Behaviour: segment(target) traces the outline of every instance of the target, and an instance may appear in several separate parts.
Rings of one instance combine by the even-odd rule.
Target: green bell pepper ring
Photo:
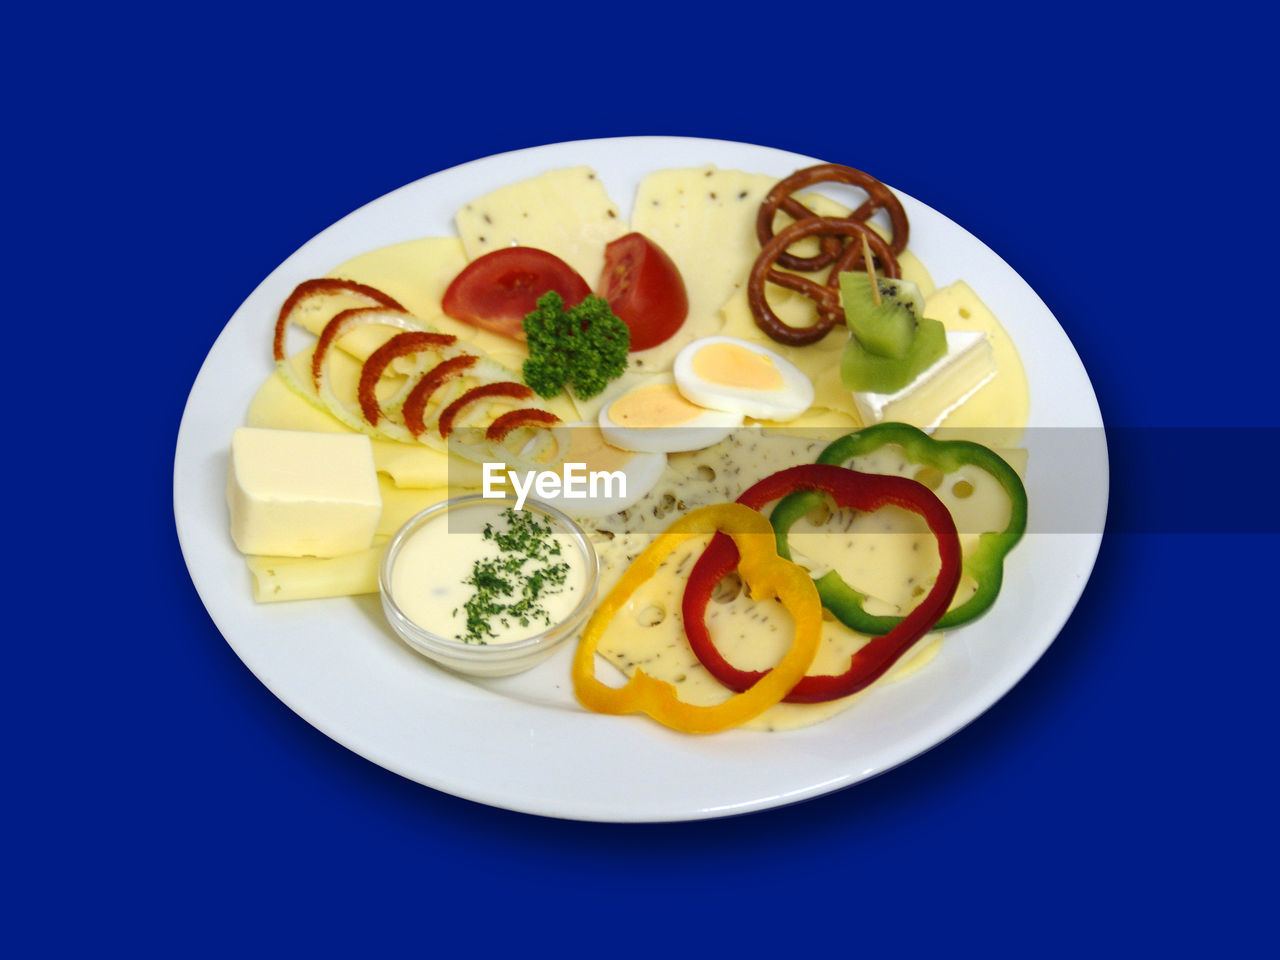
[[[898,445],[911,463],[937,468],[945,474],[965,465],[972,465],[992,475],[1010,500],[1010,518],[1003,531],[982,533],[975,548],[964,558],[962,572],[976,582],[976,591],[968,600],[945,613],[933,629],[956,627],[974,620],[991,608],[1002,586],[1004,559],[1026,531],[1027,497],[1021,478],[1006,461],[989,449],[977,443],[962,440],[940,441],[909,424],[886,422],[856,431],[829,444],[816,459],[818,463],[841,465],[890,443]],[[885,635],[902,621],[902,617],[873,615],[864,610],[865,596],[847,584],[837,571],[833,570],[814,580],[824,607],[853,631],[873,636]],[[787,534],[796,521],[823,503],[823,495],[814,491],[798,491],[782,499],[769,516],[776,533],[779,555],[791,560]]]

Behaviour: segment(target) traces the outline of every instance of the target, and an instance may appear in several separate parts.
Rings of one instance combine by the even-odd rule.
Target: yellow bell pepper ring
[[[575,695],[587,709],[606,714],[644,713],[665,726],[688,733],[714,733],[740,725],[780,702],[805,675],[817,654],[821,637],[822,607],[816,587],[805,569],[778,555],[776,536],[768,520],[759,512],[736,502],[702,507],[677,520],[636,558],[610,593],[604,598],[585,628],[576,651],[572,671]],[[682,702],[674,685],[637,670],[623,687],[612,687],[596,679],[594,659],[600,640],[614,617],[640,586],[649,580],[669,554],[688,538],[718,532],[728,535],[739,549],[739,575],[754,600],[777,598],[792,616],[796,627],[791,646],[776,666],[749,688],[716,705],[702,706]]]

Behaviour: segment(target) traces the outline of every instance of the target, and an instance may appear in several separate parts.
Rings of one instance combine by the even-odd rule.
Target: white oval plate
[[[1032,389],[1029,533],[1010,559],[1001,600],[983,620],[949,635],[935,661],[906,680],[873,688],[852,708],[820,725],[779,735],[739,731],[708,737],[678,734],[640,717],[606,717],[584,711],[572,697],[568,648],[530,674],[479,684],[444,673],[400,643],[382,619],[377,597],[255,605],[246,568],[229,537],[224,489],[228,441],[258,387],[271,372],[269,338],[278,307],[296,284],[375,247],[428,235],[452,235],[456,207],[498,186],[560,166],[592,165],[615,201],[627,212],[640,177],[656,169],[707,164],[783,176],[818,160],[770,148],[723,141],[640,136],[557,144],[492,156],[428,176],[364,206],[312,239],[263,281],[233,316],[213,346],[192,388],[179,433],[175,457],[174,508],[179,539],[194,583],[214,622],[243,662],[284,703],[328,736],[375,763],[435,789],[498,807],[550,816],[599,821],[668,821],[718,817],[777,806],[833,791],[886,771],[937,744],[980,715],[1024,675],[1054,640],[1079,598],[1099,550],[1108,494],[1107,457],[1101,417],[1088,375],[1063,330],[1037,295],[993,252],[944,216],[900,193],[912,225],[911,246],[940,285],[965,278],[1012,334],[1024,361]],[[1069,465],[1053,443],[1041,442],[1056,427],[1078,428]]]

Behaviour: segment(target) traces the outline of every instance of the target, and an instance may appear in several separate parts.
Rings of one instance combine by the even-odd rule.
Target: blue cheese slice
[[[555,170],[499,188],[466,204],[454,216],[463,247],[469,261],[507,246],[530,246],[552,253],[573,267],[593,289],[602,273],[605,245],[630,231],[624,218],[591,167],[583,166]]]

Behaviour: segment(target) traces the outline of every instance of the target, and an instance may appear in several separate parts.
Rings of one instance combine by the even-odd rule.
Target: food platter
[[[442,671],[401,643],[384,620],[377,597],[257,605],[252,598],[248,573],[229,536],[224,492],[228,440],[270,367],[269,332],[279,306],[295,286],[364,251],[420,237],[450,235],[457,206],[496,187],[557,167],[590,164],[626,215],[639,178],[656,169],[707,164],[782,176],[818,160],[755,145],[692,138],[634,137],[556,144],[493,156],[428,176],[358,209],[304,245],[260,284],[230,320],[210,350],[192,389],[179,431],[174,470],[174,509],[179,539],[193,581],[214,622],[240,659],[286,705],[327,735],[372,762],[432,788],[493,806],[553,817],[616,822],[692,820],[739,814],[819,796],[879,774],[938,744],[985,711],[1029,670],[1058,635],[1084,589],[1101,541],[1109,487],[1101,414],[1086,372],[1064,331],[1038,296],[995,253],[946,217],[899,192],[912,224],[911,247],[940,284],[964,278],[1001,319],[1021,353],[1032,392],[1027,483],[1031,509],[1028,534],[1010,561],[1000,602],[985,618],[951,634],[929,666],[900,681],[873,687],[850,709],[821,724],[776,735],[742,730],[702,738],[672,731],[639,717],[606,717],[586,712],[572,697],[568,647],[529,673],[493,680],[469,680]],[[822,158],[857,165],[856,156]]]

